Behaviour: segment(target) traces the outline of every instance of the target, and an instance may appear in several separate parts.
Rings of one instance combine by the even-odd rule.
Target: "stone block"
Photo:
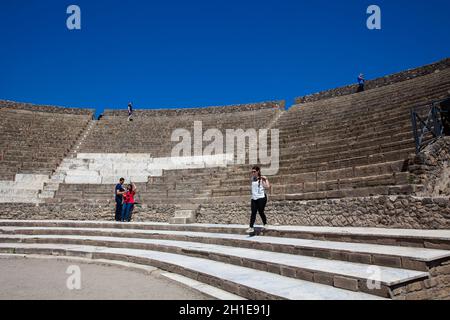
[[[321,273],[314,273],[314,282],[315,282],[327,285],[333,286],[334,282],[334,279],[332,275]]]
[[[373,258],[373,262],[374,264],[379,265],[391,267],[401,267],[402,263],[401,264],[401,259],[400,257],[396,257],[380,255],[374,255]]]
[[[348,277],[335,276],[334,279],[334,285],[335,287],[353,291],[358,291],[358,281],[357,279],[347,278]]]
[[[81,176],[73,175],[69,175],[65,177],[64,182],[64,183],[71,184],[101,184],[102,180],[101,176],[97,175],[79,175]]]

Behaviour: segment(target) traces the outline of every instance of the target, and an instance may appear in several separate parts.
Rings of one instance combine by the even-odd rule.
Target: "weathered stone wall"
[[[379,196],[377,197],[368,197],[305,201],[269,201],[266,210],[269,224],[316,226],[349,227],[374,227],[418,229],[450,229],[450,198],[425,198],[409,196]],[[205,204],[201,205],[197,219],[199,223],[249,224],[250,214],[250,200],[249,203],[229,203]],[[257,223],[261,221],[258,215]]]
[[[269,224],[317,226],[350,227],[373,227],[419,229],[450,229],[450,198],[426,198],[407,196],[380,196],[378,197],[354,198],[330,200],[300,201],[269,201],[266,211]],[[0,219],[37,220],[114,220],[114,205],[110,205],[44,204],[38,205],[28,204],[3,204]],[[250,203],[225,203],[220,204],[204,204],[200,206],[197,221],[201,223],[248,224],[250,215]],[[133,221],[169,222],[175,211],[175,206],[169,205],[145,205],[141,207],[136,207],[133,216]],[[261,223],[259,216],[256,223]]]
[[[389,85],[422,76],[445,69],[450,67],[450,58],[447,58],[436,63],[394,74],[371,80],[367,80],[365,83],[365,90],[368,90]],[[324,91],[317,93],[296,98],[296,104],[311,102],[352,94],[357,92],[358,86],[355,84]],[[356,79],[357,75],[355,75],[355,83]]]
[[[22,103],[4,100],[0,100],[0,108],[4,108],[12,110],[22,110],[40,112],[52,113],[63,114],[78,115],[82,115],[93,116],[96,110],[92,109],[70,108],[53,106],[43,105],[36,105],[28,103]]]
[[[395,300],[428,300],[432,299],[437,300],[450,300],[450,260],[444,258],[443,261],[437,263],[437,264],[428,266],[427,270],[430,274],[430,276],[427,280],[413,282],[407,285],[400,286],[392,290],[392,295]]]
[[[285,101],[272,101],[270,102],[265,102],[259,103],[224,106],[197,108],[173,109],[142,109],[138,107],[134,112],[135,117],[177,117],[201,115],[218,115],[228,113],[263,110],[268,109],[276,109],[285,110]],[[126,107],[120,110],[105,110],[104,115],[105,117],[120,116],[129,116]]]
[[[42,204],[38,205],[32,204],[2,204],[2,210],[0,214],[0,219],[35,220],[71,220],[84,221],[88,220],[101,221],[113,221],[115,214],[115,205],[100,205],[66,204]],[[133,222],[140,222],[147,221],[156,222],[168,222],[171,217],[173,217],[175,210],[175,206],[167,205],[143,205],[142,207],[136,206],[133,212]]]
[[[443,137],[426,147],[422,152],[409,159],[409,170],[416,178],[416,183],[419,183],[425,186],[425,191],[420,194],[422,196],[450,196],[450,137]]]

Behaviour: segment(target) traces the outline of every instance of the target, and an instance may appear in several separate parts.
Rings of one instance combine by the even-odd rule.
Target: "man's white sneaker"
[[[253,233],[254,232],[254,228],[250,228],[246,230],[246,233]]]

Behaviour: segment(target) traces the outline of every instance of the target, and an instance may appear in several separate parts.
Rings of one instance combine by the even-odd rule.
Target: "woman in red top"
[[[124,222],[130,222],[131,218],[131,216],[135,202],[134,197],[136,193],[137,189],[134,183],[130,183],[127,187],[127,191],[126,192],[123,196],[123,203],[121,221]]]

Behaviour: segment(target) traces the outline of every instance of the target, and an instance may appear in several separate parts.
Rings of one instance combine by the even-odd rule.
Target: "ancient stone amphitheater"
[[[216,298],[277,299],[450,299],[450,137],[431,140],[426,148],[416,154],[411,119],[411,109],[450,97],[450,58],[434,64],[368,81],[364,92],[356,93],[356,86],[341,87],[296,99],[296,104],[286,110],[284,101],[196,109],[138,110],[130,123],[126,111],[106,110],[100,120],[93,120],[94,110],[55,107],[0,101],[0,121],[2,129],[0,144],[0,200],[2,208],[0,220],[0,253],[5,254],[22,254],[56,255],[127,262],[131,265],[151,265],[166,271],[171,278],[203,291]],[[206,157],[186,156],[174,160],[171,155],[174,145],[170,138],[175,129],[184,128],[192,132],[194,121],[201,121],[203,133],[209,129],[279,129],[279,171],[269,177],[272,183],[267,211],[271,227],[253,238],[245,234],[249,217],[249,170],[252,163],[236,164],[234,155],[227,153]],[[114,223],[113,186],[121,176],[137,183],[141,204],[135,208],[132,224]]]

